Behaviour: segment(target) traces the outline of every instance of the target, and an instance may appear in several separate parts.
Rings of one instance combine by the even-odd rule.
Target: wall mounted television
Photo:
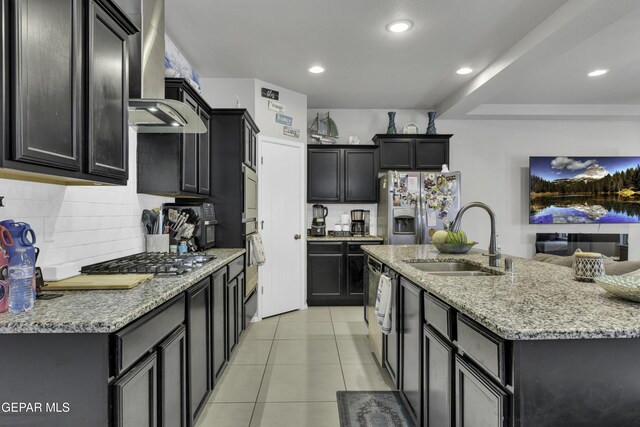
[[[580,157],[551,156],[547,157],[530,157],[530,178],[529,183],[530,191],[529,220],[530,224],[580,224],[623,223],[640,223],[640,157]]]

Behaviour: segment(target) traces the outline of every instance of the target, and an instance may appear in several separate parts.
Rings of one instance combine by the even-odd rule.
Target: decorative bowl
[[[614,295],[627,300],[638,302],[640,302],[640,276],[612,276],[602,275],[604,276],[594,277],[594,281],[602,288],[608,292]]]
[[[479,242],[471,242],[469,243],[460,244],[444,243],[434,243],[434,245],[439,252],[447,254],[465,254],[469,252],[472,247]]]

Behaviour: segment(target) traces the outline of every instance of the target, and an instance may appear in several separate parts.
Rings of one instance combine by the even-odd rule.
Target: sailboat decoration
[[[334,121],[330,117],[330,112],[325,113],[317,113],[316,117],[308,128],[308,134],[313,143],[326,144],[335,144],[339,136],[337,127]]]

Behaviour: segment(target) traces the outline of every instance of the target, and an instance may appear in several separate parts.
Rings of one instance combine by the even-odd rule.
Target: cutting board
[[[154,277],[153,274],[114,274],[112,275],[80,275],[60,281],[50,282],[46,282],[42,289],[44,291],[92,290],[112,290],[116,289],[121,290],[131,289],[146,281]]]

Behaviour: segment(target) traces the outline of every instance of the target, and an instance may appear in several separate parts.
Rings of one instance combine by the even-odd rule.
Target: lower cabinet
[[[157,369],[158,369],[156,352],[154,352],[137,364],[113,384],[114,398],[114,426],[119,427],[155,427],[157,424],[158,402]]]
[[[227,269],[223,268],[212,275],[213,321],[212,330],[213,358],[212,380],[214,386],[221,375],[226,365],[226,351],[225,330],[226,326],[225,315],[225,299],[227,283]]]
[[[496,427],[508,427],[508,394],[496,385],[486,376],[466,361],[459,355],[455,355],[455,399],[456,427],[473,427],[477,426]]]
[[[422,348],[422,289],[401,277],[400,282],[400,312],[401,320],[400,325],[401,329],[400,338],[401,375],[400,388],[406,399],[414,416],[419,424],[421,417],[422,395],[421,397],[422,383],[421,377],[422,369],[422,358],[421,354]]]
[[[238,281],[236,277],[227,283],[225,295],[226,325],[226,353],[227,359],[228,361],[238,341],[238,327],[237,323],[238,313]]]
[[[189,388],[189,410],[190,422],[194,424],[198,415],[206,402],[209,392],[212,388],[211,381],[211,345],[210,316],[212,312],[210,279],[208,278],[187,290],[187,313],[189,369],[188,373],[190,381]]]
[[[187,397],[187,334],[184,324],[158,346],[157,352],[158,356],[159,388],[159,420],[158,425],[162,427],[186,427],[188,418]]]
[[[429,326],[424,325],[423,342],[423,395],[422,406],[424,427],[453,427],[453,397],[452,393],[453,381],[453,370],[454,350],[451,344],[439,337],[437,333]]]

